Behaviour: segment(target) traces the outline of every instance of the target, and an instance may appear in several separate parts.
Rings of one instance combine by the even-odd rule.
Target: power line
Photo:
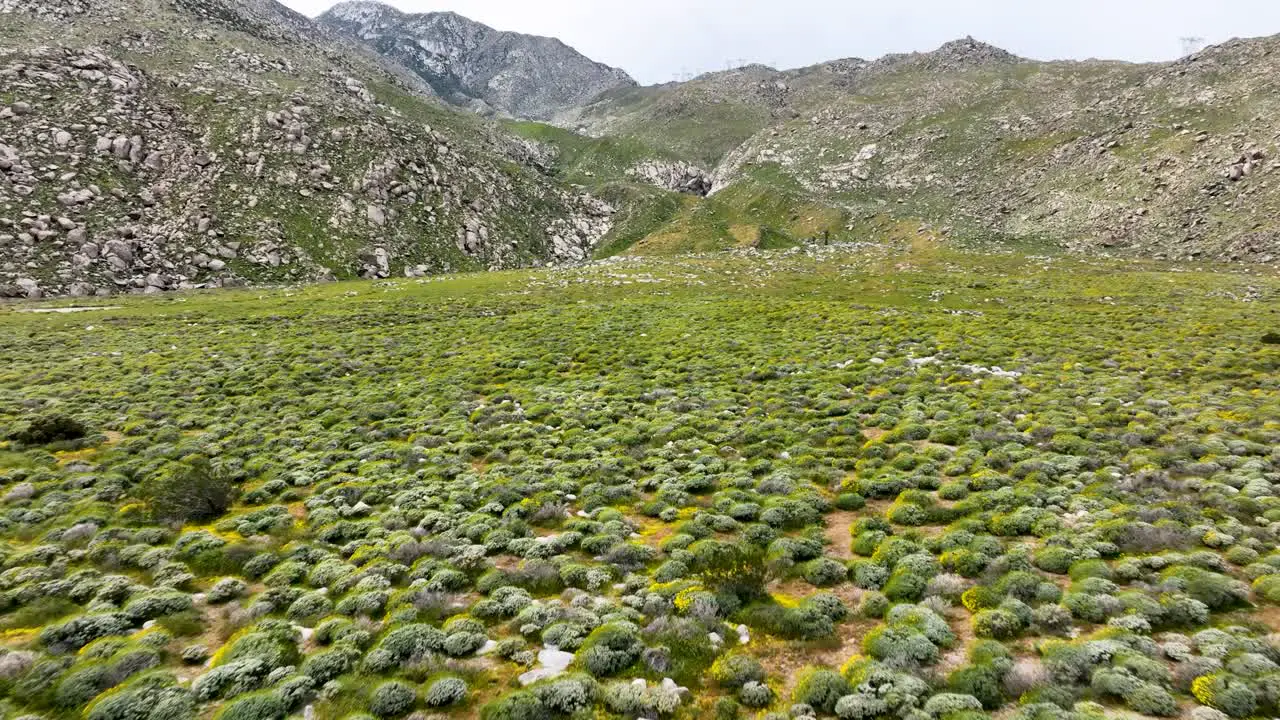
[[[1183,51],[1183,57],[1195,54],[1205,47],[1205,38],[1194,36],[1185,36],[1180,39]]]

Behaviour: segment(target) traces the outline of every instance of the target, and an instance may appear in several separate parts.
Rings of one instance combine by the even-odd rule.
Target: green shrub
[[[279,720],[288,714],[288,705],[279,695],[273,692],[261,692],[242,696],[227,703],[215,716],[215,720]]]
[[[1280,574],[1269,574],[1257,578],[1253,583],[1253,588],[1256,593],[1270,602],[1276,603],[1280,603]]]
[[[192,685],[192,690],[197,700],[207,702],[227,697],[232,697],[261,688],[266,682],[267,677],[271,670],[267,663],[258,658],[249,657],[230,662],[211,669],[196,679]]]
[[[859,602],[858,614],[863,617],[868,618],[882,618],[888,610],[891,604],[888,598],[884,594],[874,591],[867,591],[862,596]]]
[[[874,629],[864,636],[862,643],[864,651],[871,657],[896,667],[903,667],[918,664],[931,664],[937,661],[940,655],[939,650],[927,637],[913,629],[884,625]]]
[[[834,502],[835,507],[843,511],[853,511],[860,510],[866,506],[866,500],[860,494],[846,492],[838,495]]]
[[[1176,701],[1170,693],[1161,687],[1147,683],[1144,683],[1135,689],[1124,699],[1127,706],[1136,712],[1148,715],[1163,717],[1172,717],[1178,714],[1179,709]]]
[[[806,704],[821,712],[828,714],[834,713],[836,702],[842,697],[852,691],[849,682],[840,674],[827,668],[809,667],[801,671],[792,696],[792,702]]]
[[[120,635],[128,631],[132,624],[127,615],[120,613],[103,613],[99,614],[83,615],[58,624],[46,627],[39,633],[39,639],[51,652],[59,653],[77,650],[95,640],[112,635]]]
[[[826,587],[836,585],[845,581],[848,572],[845,566],[841,563],[832,559],[823,557],[809,562],[802,566],[802,574],[805,580],[816,587]]]
[[[269,668],[275,668],[296,665],[300,657],[295,630],[290,625],[278,620],[265,620],[251,631],[235,638],[216,655],[215,664],[218,665],[249,658],[261,659]]]
[[[398,681],[388,681],[379,685],[370,696],[368,708],[373,715],[382,718],[391,718],[403,716],[412,709],[416,701],[416,693],[413,688],[406,684]]]
[[[137,596],[125,605],[124,612],[134,624],[140,624],[146,621],[187,610],[192,607],[192,598],[184,592],[158,590]]]
[[[533,686],[532,691],[544,707],[552,712],[568,716],[578,715],[591,709],[598,695],[598,686],[593,678],[577,675],[562,677]]]
[[[451,657],[464,657],[472,654],[479,650],[487,641],[487,637],[482,633],[466,631],[452,633],[446,637],[442,647],[443,651]]]
[[[978,699],[986,710],[994,710],[1004,703],[1002,684],[1003,671],[991,664],[980,664],[962,667],[951,673],[947,679],[947,688],[954,693],[970,695]]]
[[[481,708],[481,720],[545,720],[548,711],[531,691],[516,691],[489,703]]]
[[[286,616],[292,621],[306,626],[311,625],[331,612],[333,608],[333,603],[326,595],[316,592],[312,592],[301,596],[290,605],[286,612]]]
[[[206,458],[190,457],[181,462],[172,462],[150,476],[141,485],[139,495],[148,505],[155,519],[166,522],[204,522],[218,518],[226,512],[236,496],[236,488],[229,476],[215,468]]]
[[[391,630],[367,656],[365,664],[371,672],[377,673],[384,672],[408,661],[422,657],[430,653],[442,651],[447,637],[443,631],[425,623],[419,623],[402,626]]]
[[[25,425],[9,435],[9,439],[25,445],[42,445],[58,442],[76,440],[84,437],[88,434],[88,430],[84,424],[74,418],[56,413],[50,413],[33,418]]]
[[[1180,585],[1188,596],[1203,603],[1212,610],[1226,609],[1248,602],[1248,586],[1229,577],[1193,566],[1174,566],[1162,572],[1162,578]]]
[[[905,569],[898,569],[893,572],[883,589],[884,594],[891,600],[895,602],[917,602],[922,598],[927,587],[928,578]]]
[[[318,685],[322,685],[354,669],[361,656],[358,649],[348,646],[338,646],[331,650],[316,653],[308,656],[301,666],[301,672],[314,679]]]
[[[1015,636],[1022,630],[1022,623],[1013,613],[1002,609],[979,610],[974,616],[972,622],[974,632],[978,637],[1000,639],[1007,639]]]
[[[716,682],[726,688],[737,689],[749,682],[762,682],[765,677],[764,668],[756,658],[739,652],[731,652],[720,657],[712,665],[709,672],[710,677]]]
[[[1076,552],[1068,548],[1056,546],[1047,546],[1037,551],[1033,556],[1033,564],[1044,571],[1057,574],[1067,574],[1077,557]]]
[[[1252,715],[1257,707],[1257,697],[1255,691],[1243,680],[1224,673],[1215,673],[1197,678],[1192,684],[1191,691],[1193,696],[1203,704],[1223,712],[1232,717],[1243,718]]]
[[[219,580],[210,588],[206,595],[207,601],[212,604],[219,604],[228,602],[242,596],[247,588],[246,584],[237,578],[227,577]]]
[[[766,685],[757,681],[749,681],[740,687],[738,693],[738,699],[744,706],[755,709],[767,707],[773,702],[774,692]]]
[[[969,711],[983,711],[983,705],[978,699],[970,695],[951,693],[940,693],[930,698],[923,707],[924,711],[935,718],[943,718],[958,713]]]
[[[196,716],[196,705],[189,691],[177,685],[175,677],[167,673],[157,672],[137,677],[129,682],[99,696],[85,711],[86,720],[189,720]]]
[[[1069,569],[1068,574],[1073,581],[1079,581],[1089,578],[1100,578],[1108,580],[1112,579],[1114,575],[1110,567],[1105,561],[1098,559],[1090,559],[1088,560],[1082,560],[1072,563]]]
[[[97,663],[68,672],[58,683],[54,690],[54,703],[57,707],[70,710],[79,708],[99,694],[113,685],[110,669],[106,664]]]
[[[630,667],[639,657],[643,645],[634,626],[627,623],[610,623],[601,626],[590,633],[576,654],[575,661],[595,677],[605,677],[616,674]]]
[[[313,696],[317,683],[310,677],[303,675],[295,675],[285,680],[276,687],[276,692],[284,703],[287,710],[292,711],[297,709]]]

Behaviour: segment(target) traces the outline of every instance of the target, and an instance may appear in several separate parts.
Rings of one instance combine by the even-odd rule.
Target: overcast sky
[[[451,10],[499,29],[557,37],[595,60],[623,68],[644,84],[665,82],[682,73],[724,69],[727,63],[758,62],[786,69],[844,57],[874,58],[886,53],[932,49],[946,41],[969,35],[1030,58],[1049,59],[1098,57],[1133,60],[1167,60],[1181,56],[1181,37],[1196,36],[1215,44],[1231,38],[1280,34],[1280,0],[393,0],[389,3],[409,12]],[[313,17],[333,4],[333,0],[282,0],[295,9]]]

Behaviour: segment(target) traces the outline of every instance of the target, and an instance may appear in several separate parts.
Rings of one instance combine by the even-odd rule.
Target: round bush
[[[998,639],[1006,639],[1016,636],[1022,628],[1022,623],[1013,613],[1002,609],[994,609],[992,610],[981,610],[973,618],[972,623],[974,632],[978,637]]]
[[[866,501],[864,497],[856,493],[841,493],[836,498],[834,502],[835,507],[844,511],[854,511],[862,509],[866,505]]]
[[[940,693],[930,698],[924,705],[924,711],[935,718],[944,717],[951,714],[969,711],[981,712],[983,708],[982,703],[976,698],[970,695],[951,693]]]
[[[453,633],[446,637],[443,647],[444,652],[452,657],[464,657],[472,654],[480,649],[487,642],[487,637],[481,633],[464,631]]]
[[[1217,673],[1197,678],[1192,684],[1191,689],[1193,696],[1203,704],[1223,712],[1232,717],[1243,718],[1253,714],[1257,706],[1257,697],[1253,689],[1242,680],[1224,673]]]
[[[388,681],[378,686],[371,695],[369,701],[369,711],[376,716],[383,718],[392,718],[401,716],[409,712],[414,706],[416,699],[416,694],[413,688],[404,683],[397,681]]]
[[[1066,574],[1077,557],[1077,553],[1071,549],[1060,546],[1048,546],[1037,551],[1033,556],[1033,564],[1040,569],[1055,574]]]
[[[216,716],[216,720],[277,720],[284,717],[289,712],[285,702],[277,693],[263,692],[241,696],[227,703]]]
[[[923,634],[911,628],[883,625],[874,629],[863,638],[863,649],[871,657],[896,667],[901,667],[917,664],[931,664],[939,659],[939,649]]]
[[[452,677],[446,677],[437,680],[431,684],[427,691],[425,698],[426,704],[431,707],[441,707],[453,705],[461,701],[466,696],[467,686],[464,680]]]
[[[847,568],[841,563],[833,559],[824,557],[806,563],[802,568],[802,574],[805,580],[816,587],[828,587],[844,582],[848,574]]]
[[[75,440],[85,437],[88,433],[87,427],[77,419],[56,413],[51,413],[33,418],[25,426],[9,435],[9,439],[25,445],[42,445],[62,441]]]
[[[481,720],[545,720],[547,713],[547,709],[535,695],[528,691],[517,691],[485,705],[481,710]]]
[[[570,716],[586,712],[594,705],[599,689],[595,680],[586,676],[566,676],[549,682],[539,683],[531,689],[543,706],[552,712]]]
[[[241,580],[231,577],[227,577],[219,580],[210,588],[206,595],[207,601],[212,604],[226,603],[243,595],[247,588],[246,584]]]
[[[956,670],[947,678],[947,687],[952,693],[970,695],[978,699],[988,711],[997,708],[1004,702],[1002,685],[1003,671],[991,664],[971,665]]]
[[[859,603],[858,612],[859,615],[866,618],[883,618],[890,606],[890,602],[888,598],[881,593],[874,591],[867,591],[863,595]]]
[[[177,685],[173,676],[163,672],[155,672],[140,676],[97,697],[85,711],[86,720],[189,720],[196,715],[196,703],[188,690]]]
[[[739,688],[749,682],[762,682],[765,677],[765,672],[763,667],[757,659],[749,655],[735,652],[721,656],[713,663],[709,671],[710,677],[722,686],[729,688]]]
[[[753,680],[742,685],[738,693],[738,699],[745,706],[749,708],[764,708],[771,704],[774,696],[772,691],[767,685]]]
[[[609,623],[598,628],[589,635],[576,655],[576,661],[595,677],[605,677],[619,673],[629,667],[639,658],[643,645],[634,627],[627,623]]]
[[[810,667],[802,671],[792,697],[793,702],[806,704],[821,712],[828,714],[834,713],[836,703],[842,697],[850,693],[852,689],[848,681],[840,674],[827,668]]]
[[[1170,693],[1158,686],[1148,683],[1144,683],[1130,693],[1125,699],[1126,705],[1131,709],[1142,714],[1163,717],[1171,717],[1178,714],[1178,706],[1176,701]]]

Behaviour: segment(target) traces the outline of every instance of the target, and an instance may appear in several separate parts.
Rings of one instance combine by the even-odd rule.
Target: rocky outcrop
[[[558,40],[496,30],[453,13],[406,14],[379,2],[341,2],[319,17],[320,22],[366,44],[421,76],[441,97],[457,105],[481,112],[493,112],[522,118],[547,119],[562,111],[581,104],[607,91],[636,84],[624,71],[594,62]]]
[[[629,169],[627,174],[642,181],[667,190],[701,196],[707,196],[712,191],[712,179],[706,171],[688,162],[676,161],[646,160]]]

